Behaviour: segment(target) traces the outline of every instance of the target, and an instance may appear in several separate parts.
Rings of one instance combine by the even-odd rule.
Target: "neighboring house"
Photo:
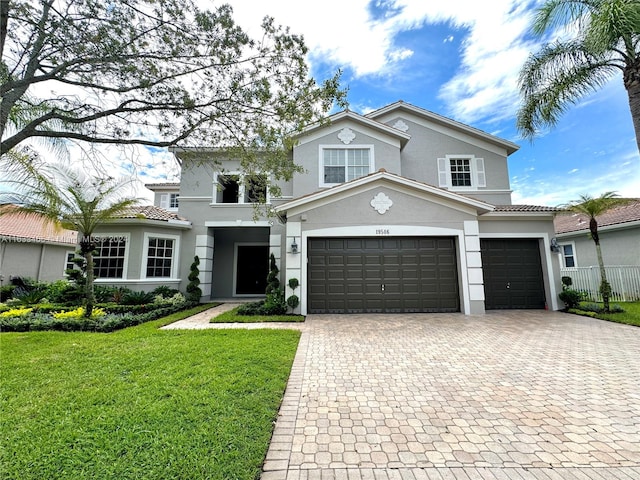
[[[636,199],[612,209],[600,216],[596,217],[603,258],[606,265],[640,266],[640,200]],[[558,214],[554,221],[557,240],[561,251],[559,259],[562,267],[583,267],[598,266],[595,244],[591,238],[589,228],[589,219],[583,215],[572,213]]]
[[[512,205],[507,158],[519,148],[516,144],[404,102],[398,102],[364,115],[345,110],[330,117],[328,121],[309,126],[298,138],[290,158],[305,170],[288,182],[279,182],[283,195],[272,199],[265,188],[268,171],[243,176],[239,159],[229,158],[221,148],[171,149],[182,164],[181,184],[151,184],[157,206],[171,207],[177,204],[179,216],[192,224],[158,224],[152,234],[146,223],[136,224],[138,238],[128,240],[129,271],[122,277],[132,279],[132,271],[146,282],[144,252],[150,248],[149,238],[174,238],[171,280],[184,290],[193,256],[198,255],[203,300],[263,297],[270,253],[274,253],[284,286],[291,277],[301,281],[295,292],[300,298],[300,313],[419,312],[459,312],[479,315],[490,309],[522,308],[559,309],[560,269],[552,249],[554,207]],[[273,213],[267,217],[255,209],[256,202],[267,202],[260,207]],[[120,223],[124,235],[129,225]],[[122,255],[127,266],[127,246]]]
[[[616,301],[640,300],[640,199],[630,199],[629,203],[624,204],[610,210],[597,218],[602,255],[606,270],[608,280],[612,287],[612,299]],[[559,254],[558,258],[562,275],[572,278],[572,288],[586,292],[592,300],[600,300],[599,287],[601,281],[595,245],[590,235],[588,217],[573,213],[558,214],[554,221]]]
[[[38,281],[53,281],[65,278],[65,270],[73,267],[72,259],[77,245],[77,232],[55,227],[52,223],[35,214],[26,215],[10,213],[0,215],[0,283],[7,284],[15,277],[29,278]]]

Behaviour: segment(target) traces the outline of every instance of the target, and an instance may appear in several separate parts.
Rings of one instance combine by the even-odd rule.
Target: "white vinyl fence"
[[[607,279],[612,288],[612,294],[610,300],[620,302],[640,300],[640,266],[606,266],[605,269]],[[599,266],[592,266],[588,267],[583,267],[561,268],[561,275],[571,277],[572,281],[571,289],[584,292],[588,295],[590,301],[603,301],[599,292],[599,287],[601,282]]]

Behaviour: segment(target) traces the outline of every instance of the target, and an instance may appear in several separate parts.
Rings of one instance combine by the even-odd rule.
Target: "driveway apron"
[[[625,479],[640,478],[640,328],[556,312],[536,311],[507,311],[478,316],[455,314],[364,315],[308,315],[262,473],[262,480],[344,479],[348,480],[375,479]]]

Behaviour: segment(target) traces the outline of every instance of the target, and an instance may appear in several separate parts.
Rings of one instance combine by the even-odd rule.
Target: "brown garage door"
[[[486,309],[540,309],[545,307],[545,296],[539,244],[538,239],[481,239],[481,254],[482,258]]]
[[[313,313],[349,313],[452,312],[459,311],[459,301],[455,239],[446,237],[388,237],[384,238],[309,238],[308,243],[308,312]]]

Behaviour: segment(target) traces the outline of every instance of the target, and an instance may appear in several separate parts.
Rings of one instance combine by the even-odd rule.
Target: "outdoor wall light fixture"
[[[291,245],[291,253],[296,254],[298,253],[298,246],[296,242],[295,238],[294,238]]]
[[[552,238],[550,244],[550,248],[553,253],[560,253],[561,250],[556,238]]]

